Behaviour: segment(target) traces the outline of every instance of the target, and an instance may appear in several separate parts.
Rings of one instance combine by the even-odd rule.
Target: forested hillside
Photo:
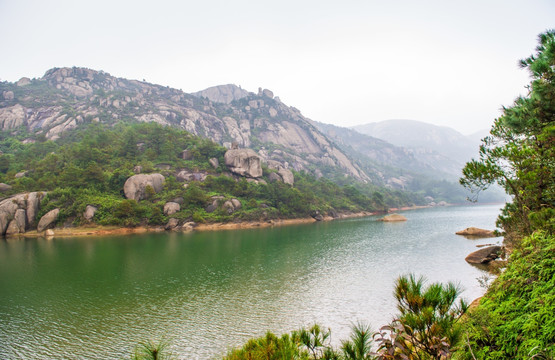
[[[0,180],[4,197],[14,194],[35,191],[47,193],[39,212],[39,217],[53,209],[60,209],[58,224],[69,226],[89,224],[132,226],[141,225],[166,225],[171,217],[175,226],[191,222],[254,221],[313,216],[319,219],[325,216],[337,217],[342,213],[366,211],[382,211],[389,207],[421,203],[423,198],[407,193],[355,182],[350,185],[341,186],[324,178],[318,179],[306,172],[292,172],[288,184],[279,174],[286,174],[282,168],[270,168],[267,163],[261,163],[262,173],[257,179],[231,172],[226,165],[226,149],[208,140],[174,128],[153,123],[118,122],[112,126],[100,124],[83,125],[64,134],[57,141],[48,140],[42,135],[21,134],[14,136],[4,132],[0,139]],[[142,198],[129,198],[124,191],[125,181],[137,174],[161,174],[166,181],[160,189],[148,188]],[[85,212],[88,205],[97,208],[92,218],[87,219]],[[167,203],[178,204],[178,211],[168,211]]]

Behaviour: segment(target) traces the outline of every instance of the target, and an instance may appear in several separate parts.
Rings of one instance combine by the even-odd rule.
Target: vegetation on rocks
[[[185,131],[153,123],[120,122],[111,126],[95,123],[77,128],[55,141],[47,140],[44,136],[26,134],[15,137],[6,132],[0,133],[0,182],[12,186],[3,195],[32,191],[44,191],[48,194],[41,204],[40,216],[55,208],[60,208],[58,224],[79,225],[89,223],[83,214],[88,204],[96,208],[92,222],[102,225],[135,226],[140,225],[165,225],[169,218],[164,212],[164,204],[176,200],[182,202],[178,212],[170,216],[182,221],[207,222],[257,221],[281,218],[307,217],[316,214],[333,215],[337,213],[382,210],[388,207],[413,204],[422,199],[409,193],[355,183],[341,186],[325,178],[317,178],[305,172],[294,172],[295,181],[293,186],[279,181],[270,181],[269,175],[275,171],[263,165],[263,176],[255,180],[231,174],[225,166],[224,156],[226,149],[208,140],[192,135]],[[123,191],[125,182],[138,171],[145,173],[161,173],[165,178],[163,189],[159,192],[147,186],[144,199],[135,200],[126,198]],[[240,208],[231,210],[223,206],[226,200],[237,199]],[[193,177],[189,180],[179,179],[179,171],[185,171]],[[217,159],[217,168],[210,163],[210,159]],[[215,202],[215,208],[208,210],[207,205]],[[185,149],[188,156],[182,155]]]

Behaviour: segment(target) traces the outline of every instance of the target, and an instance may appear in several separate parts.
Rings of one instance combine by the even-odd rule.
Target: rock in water
[[[261,165],[261,159],[254,150],[250,149],[233,149],[227,151],[224,156],[225,160],[225,164],[230,171],[238,175],[247,177],[256,178],[261,177],[263,173]]]
[[[493,260],[497,259],[501,256],[503,249],[501,246],[489,246],[491,247],[484,248],[471,253],[465,259],[468,263],[475,264],[486,264]]]
[[[164,176],[158,173],[153,174],[142,174],[134,175],[127,179],[124,185],[124,191],[126,198],[138,201],[145,199],[147,195],[146,190],[147,186],[150,186],[154,191],[156,193],[160,192],[163,188],[164,183],[165,179]]]
[[[468,237],[480,238],[495,237],[494,232],[491,230],[487,230],[474,227],[470,227],[463,230],[456,232],[457,235],[470,236]]]
[[[397,214],[389,214],[391,215],[387,215],[380,219],[378,220],[381,221],[388,222],[392,222],[407,221],[407,218],[401,215]]]

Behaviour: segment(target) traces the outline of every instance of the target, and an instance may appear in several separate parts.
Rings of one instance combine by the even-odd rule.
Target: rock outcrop
[[[43,198],[45,193],[39,192],[33,192],[29,193],[23,193],[12,196],[0,201],[0,235],[22,233],[31,228],[36,224],[36,215],[40,206],[40,202]]]
[[[494,231],[490,230],[487,230],[474,227],[470,227],[463,230],[456,232],[457,235],[461,235],[473,238],[484,238],[495,237]]]
[[[225,159],[225,164],[230,171],[238,175],[246,177],[255,178],[261,177],[263,173],[261,165],[261,159],[254,150],[250,149],[233,149],[226,152],[224,157]]]
[[[140,174],[134,175],[127,179],[124,185],[124,191],[126,198],[134,200],[139,201],[146,198],[147,194],[146,188],[150,186],[155,193],[160,192],[163,188],[165,180],[164,176],[158,173],[152,174]]]
[[[164,206],[163,211],[165,215],[172,215],[180,211],[180,204],[175,202],[167,202]]]
[[[239,200],[234,198],[235,199],[228,200],[223,203],[223,206],[226,210],[228,214],[231,214],[236,211],[240,209],[241,209],[242,206]]]
[[[37,226],[37,232],[41,232],[53,226],[55,223],[58,217],[60,210],[58,209],[53,209],[41,217],[41,218]]]
[[[397,214],[389,214],[380,219],[378,219],[378,221],[389,222],[394,222],[407,221],[407,218],[401,215]]]
[[[0,183],[0,192],[6,192],[12,189],[12,186],[4,183]]]
[[[292,185],[294,184],[294,176],[292,172],[286,167],[287,163],[283,164],[277,161],[271,160],[267,161],[268,168],[272,169],[277,170],[277,173],[270,173],[269,178],[270,181],[281,181],[287,184]]]
[[[92,221],[96,212],[98,209],[98,208],[92,205],[87,205],[85,210],[83,214],[83,217],[88,221]]]
[[[249,96],[249,92],[233,84],[229,84],[225,85],[222,85],[211,87],[201,91],[190,94],[199,97],[204,97],[214,102],[229,104],[233,101]]]
[[[17,209],[14,216],[13,220],[11,221],[10,222],[6,231],[6,235],[13,235],[18,234],[25,233],[26,229],[26,211],[23,209]]]
[[[486,264],[498,258],[502,255],[503,249],[501,246],[492,246],[484,248],[471,253],[465,259],[468,263],[475,264]]]
[[[177,181],[181,182],[200,181],[204,181],[208,175],[207,172],[191,171],[186,169],[178,171],[175,176]]]
[[[176,228],[179,224],[179,223],[178,219],[174,218],[170,218],[164,228],[166,229],[164,230],[172,230],[176,229]]]

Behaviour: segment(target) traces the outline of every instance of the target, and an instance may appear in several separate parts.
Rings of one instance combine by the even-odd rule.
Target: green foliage
[[[469,339],[462,358],[471,359],[472,353],[478,358],[485,359],[528,358],[541,352],[555,353],[555,282],[555,238],[542,231],[526,238],[514,249],[507,268],[492,285],[476,310],[471,312],[466,324]]]
[[[233,350],[226,355],[223,359],[226,360],[253,360],[257,359],[278,360],[309,360],[308,352],[300,350],[298,334],[294,333],[292,335],[286,334],[279,337],[269,332],[263,337],[249,340],[242,348]]]
[[[413,275],[399,277],[396,282],[394,294],[397,301],[400,314],[396,320],[389,326],[383,327],[380,333],[376,336],[380,345],[380,359],[393,359],[402,358],[401,353],[405,358],[418,359],[445,359],[449,358],[461,336],[461,328],[458,320],[467,309],[466,304],[461,299],[457,305],[456,301],[460,293],[460,289],[452,283],[443,284],[435,283],[424,288],[425,278],[417,278]]]
[[[168,351],[168,344],[163,341],[157,343],[150,341],[146,341],[148,342],[141,343],[135,348],[134,353],[131,357],[131,360],[169,360],[174,359],[173,355]]]
[[[372,351],[372,343],[373,333],[371,330],[369,325],[359,323],[353,327],[350,339],[342,342],[341,350],[343,354],[343,358],[346,360],[367,360],[374,359]]]
[[[227,222],[235,220],[257,221],[281,218],[307,217],[317,213],[326,214],[345,211],[353,212],[381,210],[389,206],[409,205],[415,203],[409,194],[386,189],[379,189],[372,185],[349,183],[343,186],[326,179],[318,179],[305,173],[294,173],[296,185],[292,186],[281,182],[249,182],[243,178],[239,180],[223,173],[224,168],[213,169],[208,160],[215,157],[223,164],[224,148],[208,140],[193,136],[184,131],[151,123],[120,122],[110,125],[95,123],[80,126],[55,142],[46,140],[44,136],[34,135],[22,132],[16,137],[0,131],[0,181],[12,186],[11,193],[30,191],[47,191],[49,195],[43,209],[61,208],[60,222],[70,222],[76,225],[84,223],[82,215],[87,205],[95,205],[98,209],[93,220],[96,224],[125,226],[150,225],[164,225],[167,219],[162,212],[163,202],[182,197],[184,201],[180,212],[173,216],[183,221],[208,222]],[[146,199],[137,203],[125,200],[123,193],[124,182],[133,174],[136,165],[142,166],[142,173],[162,172],[166,179],[164,189],[157,194],[151,186],[145,189]],[[209,213],[205,210],[214,195],[221,196],[226,200],[237,199],[242,203],[242,208],[231,213],[221,206]],[[205,181],[191,181],[185,189],[173,176],[181,169],[208,174]],[[181,159],[181,152],[187,148],[194,157],[190,160]],[[159,170],[154,164],[168,164],[172,170]],[[14,175],[21,171],[27,171],[27,175],[16,179]],[[35,143],[22,143],[24,138],[35,138]]]
[[[464,177],[460,180],[461,184],[474,191],[478,192],[494,183],[501,185],[513,198],[513,204],[508,206],[504,215],[498,221],[510,237],[517,239],[530,234],[534,231],[545,227],[553,233],[554,228],[544,210],[555,206],[555,64],[555,31],[549,31],[540,35],[536,54],[521,61],[521,65],[529,70],[532,78],[527,97],[518,97],[512,106],[503,109],[503,116],[497,119],[488,136],[484,140],[481,146],[479,159],[468,162],[463,171]]]
[[[485,139],[480,149],[480,158],[467,164],[463,172],[462,184],[478,191],[496,182],[504,187],[508,194],[513,195],[513,202],[506,205],[497,221],[505,231],[505,243],[514,247],[506,269],[492,284],[476,309],[471,312],[465,324],[467,333],[463,349],[456,356],[461,359],[500,359],[515,358],[522,359],[535,358],[542,359],[553,358],[555,351],[555,239],[555,55],[555,30],[540,35],[536,54],[521,61],[521,65],[529,70],[532,78],[527,97],[518,97],[512,107],[504,108],[503,116],[496,120],[489,137]]]

